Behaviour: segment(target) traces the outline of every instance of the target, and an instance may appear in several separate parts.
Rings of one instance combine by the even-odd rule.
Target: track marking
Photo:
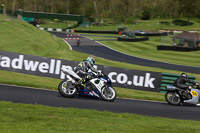
[[[71,51],[73,50],[71,46],[68,42],[63,39],[62,39],[69,47]]]

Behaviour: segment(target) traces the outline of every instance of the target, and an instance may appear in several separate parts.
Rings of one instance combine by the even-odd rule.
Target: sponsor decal
[[[1,58],[0,63],[0,70],[12,71],[15,72],[28,74],[48,77],[60,79],[65,79],[65,74],[61,71],[61,67],[66,67],[64,68],[72,69],[80,63],[78,62],[73,61],[58,59],[50,58],[37,56],[20,54],[19,53],[15,53],[3,51],[0,51]],[[129,69],[126,69],[113,67],[98,65],[94,67],[98,69],[98,70],[102,70],[111,80],[113,84],[113,86],[136,89],[140,90],[153,91],[159,91],[161,83],[161,73],[146,71],[141,71]]]
[[[145,76],[141,76],[135,75],[131,76],[133,77],[132,80],[129,80],[129,78],[125,73],[121,73],[117,74],[116,72],[110,72],[109,75],[108,75],[112,82],[116,83],[117,81],[120,84],[125,84],[137,86],[141,86],[146,87],[155,88],[154,83],[153,85],[153,81],[155,81],[155,78],[151,78],[150,76],[152,75],[150,73],[146,73]],[[113,78],[114,77],[116,78]]]

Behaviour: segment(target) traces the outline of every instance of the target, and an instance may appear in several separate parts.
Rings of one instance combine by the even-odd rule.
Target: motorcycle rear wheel
[[[168,103],[168,104],[172,105],[176,105],[177,106],[181,104],[181,99],[179,95],[179,98],[175,92],[166,92],[165,97],[165,98]]]
[[[58,86],[58,90],[60,94],[64,97],[71,98],[76,96],[77,92],[77,88],[73,86],[71,82],[69,81],[64,80],[60,82]]]
[[[114,88],[112,87],[107,88],[107,87],[104,86],[101,91],[101,98],[106,101],[114,101],[116,98],[116,92]]]

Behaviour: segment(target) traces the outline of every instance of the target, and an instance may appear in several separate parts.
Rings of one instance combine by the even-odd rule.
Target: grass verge
[[[80,133],[102,133],[102,132],[106,133],[115,132],[115,133],[122,132],[147,133],[151,133],[170,132],[172,131],[176,133],[195,133],[199,132],[200,128],[200,122],[198,121],[169,119],[165,118],[153,117],[142,116],[133,114],[123,113],[112,113],[104,111],[103,112],[91,110],[82,109],[62,108],[56,108],[39,105],[20,104],[16,104],[8,102],[0,102],[1,107],[0,114],[1,114],[0,121],[0,131],[3,133],[36,133],[40,132],[53,133],[75,133],[73,132]]]

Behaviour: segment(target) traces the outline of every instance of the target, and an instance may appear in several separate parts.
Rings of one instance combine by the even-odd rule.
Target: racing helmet
[[[91,56],[90,56],[86,59],[92,64],[90,65],[94,65],[95,63],[95,59]]]
[[[188,77],[189,76],[185,73],[183,73],[179,76],[184,77],[187,79]]]

